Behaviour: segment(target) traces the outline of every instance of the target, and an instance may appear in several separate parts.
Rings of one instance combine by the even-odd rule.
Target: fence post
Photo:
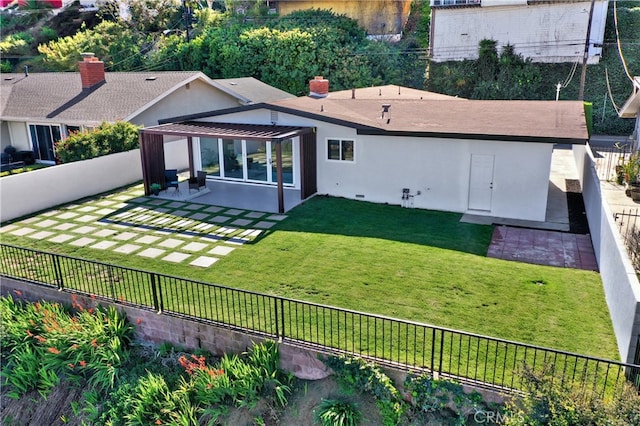
[[[278,298],[274,296],[274,307],[275,325],[276,329],[275,332],[276,336],[278,339],[278,341],[281,341],[279,329],[279,321],[278,302]]]
[[[280,329],[281,336],[280,341],[282,341],[285,337],[285,322],[284,305],[284,301],[281,297],[280,300],[280,306],[281,326],[281,331]]]
[[[154,308],[157,312],[158,313],[162,313],[163,308],[163,304],[162,303],[161,298],[159,298],[158,285],[159,285],[157,281],[156,274],[152,272],[151,277],[151,287],[154,306]]]
[[[57,284],[58,290],[61,291],[64,289],[64,283],[61,270],[59,256],[55,254],[52,254],[53,258],[54,267],[54,271]]]
[[[430,369],[433,377],[434,372],[434,368],[435,348],[436,329],[432,328],[432,334],[431,353],[431,362]]]
[[[442,371],[443,354],[444,338],[444,330],[441,330],[440,350],[439,359],[439,363],[438,374],[440,375]]]

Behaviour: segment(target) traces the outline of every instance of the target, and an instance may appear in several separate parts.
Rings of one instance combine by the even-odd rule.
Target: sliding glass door
[[[55,162],[55,153],[54,149],[55,143],[61,140],[61,133],[60,126],[56,125],[38,125],[30,124],[29,129],[33,150],[38,160],[49,162]]]
[[[207,171],[208,175],[230,180],[273,184],[277,183],[276,142],[251,140],[200,138],[200,159],[202,169]],[[293,143],[292,139],[280,142],[282,149],[282,161],[283,183],[287,185],[294,185],[294,166]]]

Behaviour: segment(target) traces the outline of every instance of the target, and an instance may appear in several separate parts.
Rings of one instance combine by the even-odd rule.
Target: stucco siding
[[[512,142],[406,137],[390,137],[358,135],[355,129],[278,112],[276,124],[317,127],[317,179],[318,193],[379,203],[402,204],[402,188],[409,188],[413,196],[413,207],[526,220],[541,221],[545,219],[553,145],[548,143]],[[469,196],[471,161],[472,154],[494,156],[494,163],[490,210],[469,210]],[[239,123],[270,124],[271,116],[269,111],[261,109],[208,118],[207,121]],[[328,160],[327,138],[355,140],[355,158],[353,162]]]
[[[516,52],[536,62],[570,62],[581,61],[583,56],[589,17],[590,1],[577,2],[539,3],[526,6],[519,5],[483,7],[465,8],[432,8],[432,31],[431,48],[433,60],[437,62],[470,59],[477,59],[479,42],[484,39],[492,39],[498,41],[498,52],[506,44],[514,45]],[[608,1],[598,0],[595,4],[590,39],[597,44],[603,41]],[[602,51],[601,47],[591,46],[588,63],[598,63]]]
[[[146,127],[157,125],[160,119],[173,117],[220,109],[235,107],[240,105],[237,99],[199,80],[195,80],[187,85],[179,87],[176,91],[169,95],[139,114],[132,117],[129,121],[135,124],[142,125]]]
[[[25,122],[7,122],[8,131],[10,136],[10,144],[19,150],[32,150],[28,134],[27,125]],[[3,146],[5,146],[4,141],[3,142]]]

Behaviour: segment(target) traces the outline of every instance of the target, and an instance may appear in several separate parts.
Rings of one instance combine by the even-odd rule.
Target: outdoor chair
[[[165,183],[166,188],[174,187],[175,191],[179,191],[179,184],[178,180],[177,169],[169,169],[164,171]]]
[[[193,188],[200,192],[200,188],[206,187],[206,172],[204,171],[197,171],[197,176],[195,177],[190,177],[189,180],[189,191],[190,193]]]

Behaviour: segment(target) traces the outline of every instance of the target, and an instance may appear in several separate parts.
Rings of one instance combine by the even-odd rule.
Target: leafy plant
[[[139,144],[138,133],[138,127],[128,122],[119,121],[115,123],[103,123],[93,131],[75,133],[71,135],[66,139],[57,143],[55,147],[57,154],[61,162],[66,163],[83,160],[114,153],[123,152],[138,148]]]
[[[335,372],[338,380],[360,391],[369,393],[376,398],[376,403],[382,416],[385,425],[396,425],[405,411],[407,407],[398,391],[389,377],[381,371],[379,367],[372,363],[368,363],[360,358],[356,358],[345,356],[330,356],[323,362]]]
[[[317,408],[314,415],[315,421],[323,426],[355,426],[361,423],[362,418],[362,414],[355,403],[342,399],[324,399]]]

